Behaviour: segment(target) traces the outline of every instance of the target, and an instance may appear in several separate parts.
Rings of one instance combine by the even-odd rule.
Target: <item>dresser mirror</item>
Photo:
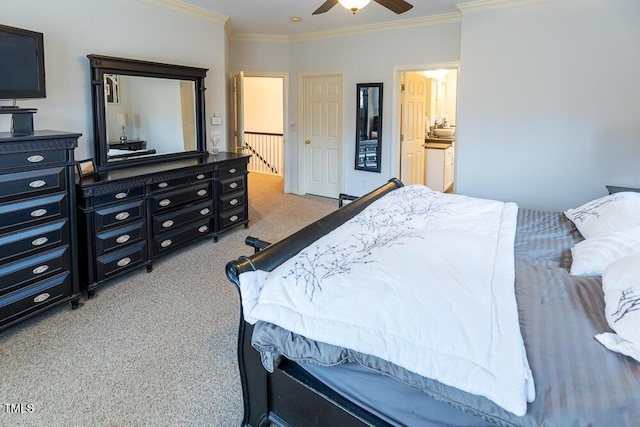
[[[133,166],[139,164],[206,155],[206,126],[204,100],[206,69],[95,55],[89,55],[91,71],[94,124],[95,158],[99,171]]]
[[[356,147],[355,169],[367,171],[380,172],[381,168],[380,160],[382,127],[382,115],[383,83],[368,83],[366,84],[357,84],[357,108]]]

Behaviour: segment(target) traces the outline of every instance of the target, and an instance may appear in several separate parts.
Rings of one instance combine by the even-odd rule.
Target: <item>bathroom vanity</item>
[[[454,159],[455,137],[451,138],[425,138],[426,162],[426,185],[430,188],[437,191],[446,192],[453,186],[454,180]]]

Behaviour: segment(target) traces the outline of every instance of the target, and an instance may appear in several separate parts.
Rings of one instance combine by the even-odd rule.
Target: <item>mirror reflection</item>
[[[356,142],[356,161],[355,168],[360,170],[380,172],[380,159],[382,115],[382,83],[357,84],[357,119]]]
[[[197,150],[195,81],[119,74],[104,74],[104,82],[105,121],[107,148],[107,162],[157,155],[188,152]]]

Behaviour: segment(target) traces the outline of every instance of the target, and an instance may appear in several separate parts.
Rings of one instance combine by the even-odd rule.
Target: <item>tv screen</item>
[[[46,98],[43,35],[42,33],[0,25],[0,99]]]

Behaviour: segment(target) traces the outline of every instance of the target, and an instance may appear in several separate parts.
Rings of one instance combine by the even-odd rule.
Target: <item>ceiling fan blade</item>
[[[338,0],[326,0],[319,8],[312,13],[312,15],[315,15],[324,13],[328,11],[334,6],[338,3]]]
[[[413,5],[403,0],[374,0],[374,1],[396,13],[397,14],[401,14],[413,8]]]

